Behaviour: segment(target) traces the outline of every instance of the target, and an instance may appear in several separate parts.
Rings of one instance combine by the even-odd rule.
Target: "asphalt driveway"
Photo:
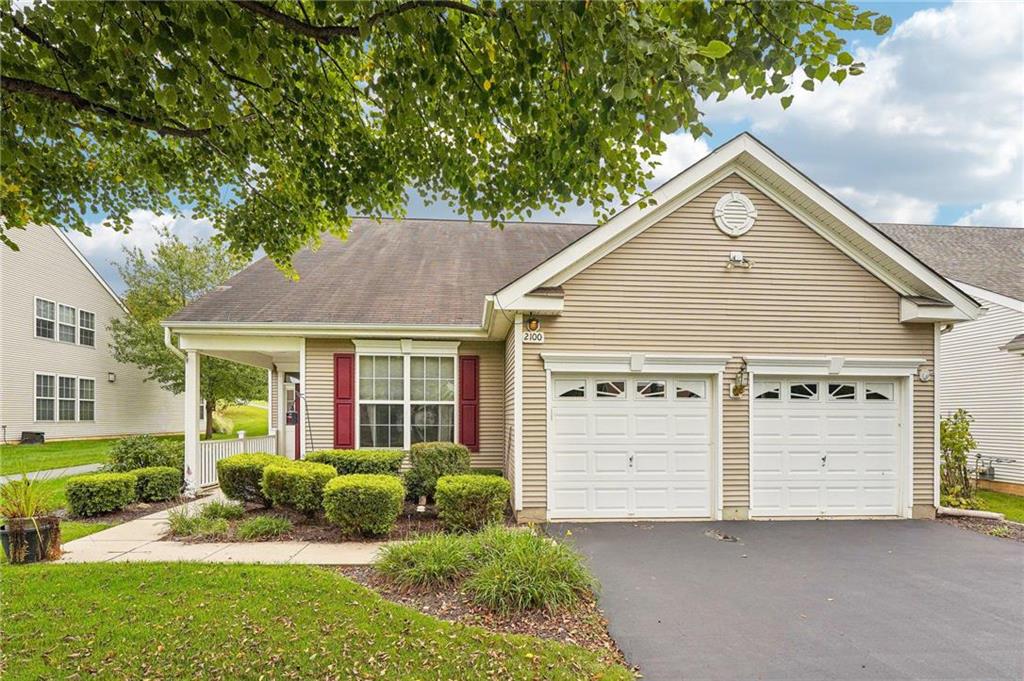
[[[557,538],[570,537],[587,556],[602,586],[601,605],[610,623],[610,631],[631,663],[639,666],[645,679],[846,679],[1024,679],[1024,544],[977,534],[935,521],[791,521],[787,522],[551,524],[547,531]],[[739,538],[736,543],[720,541],[705,534],[710,528]]]

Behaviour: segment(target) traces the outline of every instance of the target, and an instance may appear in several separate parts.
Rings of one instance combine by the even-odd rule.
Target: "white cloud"
[[[1024,200],[1005,200],[986,203],[977,208],[966,213],[956,221],[956,225],[977,226],[1024,227]]]
[[[895,192],[863,192],[849,186],[836,188],[829,188],[830,192],[845,203],[856,208],[862,217],[873,222],[888,222],[918,224],[931,224],[938,214],[938,206],[934,203],[926,201]]]
[[[705,105],[712,129],[722,123],[747,125],[777,151],[824,185],[856,188],[850,200],[854,208],[868,212],[891,205],[886,196],[909,196],[919,204],[912,210],[925,210],[926,205],[985,203],[1020,199],[1024,140],[1024,30],[1024,3],[977,2],[917,11],[875,47],[857,50],[857,57],[867,63],[866,74],[848,79],[840,86],[828,80],[809,93],[797,87],[792,107],[783,112],[777,100],[753,101],[739,97]],[[898,216],[876,216],[891,220]]]
[[[703,139],[694,140],[692,136],[685,132],[680,132],[672,135],[663,135],[662,139],[666,146],[666,151],[654,158],[648,167],[653,169],[654,176],[652,181],[648,184],[648,188],[653,189],[663,184],[708,154],[710,150],[707,142]]]

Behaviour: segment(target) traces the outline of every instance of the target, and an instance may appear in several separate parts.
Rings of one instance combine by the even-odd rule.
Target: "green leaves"
[[[410,190],[496,224],[574,202],[593,203],[603,218],[636,196],[651,176],[647,161],[664,150],[662,135],[684,131],[696,137],[707,134],[699,104],[741,91],[755,97],[776,96],[788,108],[796,86],[810,90],[827,78],[838,84],[862,72],[838,31],[889,30],[892,21],[841,0],[830,0],[826,11],[808,3],[760,3],[756,15],[747,6],[719,0],[704,3],[476,2],[460,6],[380,0],[344,3],[277,1],[258,14],[235,3],[29,3],[0,17],[4,45],[0,198],[0,240],[14,244],[19,229],[34,221],[85,231],[84,212],[101,212],[116,229],[129,229],[133,209],[175,214],[183,204],[210,219],[233,252],[246,258],[261,248],[287,273],[295,250],[316,245],[325,230],[343,236],[351,215],[402,215]],[[32,92],[6,89],[11,77],[35,84]],[[53,92],[73,91],[77,106]]]

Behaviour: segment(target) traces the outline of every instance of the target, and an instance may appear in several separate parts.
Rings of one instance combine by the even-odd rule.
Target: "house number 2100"
[[[544,333],[541,331],[524,331],[523,334],[522,339],[524,343],[544,343]]]

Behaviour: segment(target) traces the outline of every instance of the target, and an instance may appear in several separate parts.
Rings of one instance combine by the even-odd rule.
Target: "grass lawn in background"
[[[338,574],[315,567],[179,563],[4,566],[0,608],[4,613],[3,666],[10,678],[218,678],[485,679],[632,679],[626,668],[604,664],[596,654],[574,646],[518,635],[498,635],[479,628],[444,622],[387,601]]]
[[[268,434],[267,419],[267,408],[259,405],[264,403],[252,403],[241,405],[233,405],[222,410],[221,414],[232,422],[232,433],[215,433],[213,439],[225,439],[237,437],[237,431],[245,431],[247,436],[259,436]]]
[[[975,493],[986,505],[987,510],[1004,514],[1007,520],[1022,523],[1024,523],[1024,496],[1020,496],[989,490],[978,489]]]

